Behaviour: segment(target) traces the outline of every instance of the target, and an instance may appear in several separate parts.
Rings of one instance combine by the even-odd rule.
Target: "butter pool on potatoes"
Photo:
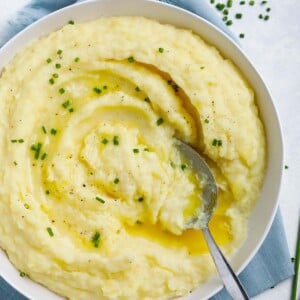
[[[183,230],[184,223],[196,212],[201,201],[202,183],[181,157],[176,148],[176,138],[191,144],[205,156],[214,172],[219,186],[219,203],[210,227],[218,243],[228,255],[232,254],[246,238],[247,218],[258,196],[265,170],[265,141],[263,129],[254,100],[253,92],[235,66],[192,32],[139,17],[116,17],[100,19],[82,24],[69,25],[32,43],[15,57],[3,71],[0,82],[0,244],[14,265],[34,280],[69,299],[169,299],[184,295],[198,286],[215,271],[200,230]]]

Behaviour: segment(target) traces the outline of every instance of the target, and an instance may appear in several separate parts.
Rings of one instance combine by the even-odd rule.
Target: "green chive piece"
[[[30,149],[35,152],[34,158],[37,160],[39,158],[40,152],[42,145],[43,144],[39,143],[35,145],[32,145]]]
[[[47,227],[47,231],[50,237],[53,237],[54,235],[54,234],[51,227]]]
[[[94,87],[93,90],[96,94],[99,94],[103,91],[97,87]]]
[[[222,140],[218,140],[218,144],[216,145],[221,146],[222,146]]]
[[[73,25],[75,24],[74,20],[70,20],[69,19],[68,24]]]
[[[26,203],[25,202],[24,207],[27,209],[29,209],[29,205]]]
[[[143,202],[144,198],[145,197],[139,197],[138,200],[139,202]]]
[[[229,13],[228,9],[224,9],[223,12],[224,15],[228,15]]]
[[[238,13],[235,15],[236,19],[241,19],[242,17],[242,13]]]
[[[213,4],[215,3],[215,0],[210,0],[210,3]]]
[[[97,196],[96,195],[96,200],[102,203],[105,203],[105,201],[101,198]]]
[[[295,261],[295,257],[291,257],[291,262],[294,263]]]
[[[233,23],[233,21],[232,20],[228,20],[226,23],[227,26],[231,26]]]
[[[138,86],[134,89],[138,92],[140,91],[140,88]]]
[[[163,124],[164,121],[163,118],[159,118],[156,122],[157,126],[161,126],[159,125]]]
[[[79,56],[78,58],[77,56],[74,60],[74,62],[79,62],[80,60]]]
[[[217,3],[216,6],[217,10],[221,11],[225,8],[225,4],[221,3]]]
[[[51,193],[49,192],[51,191],[47,190],[45,191],[46,195],[49,195]]]
[[[20,277],[25,277],[26,275],[26,273],[22,271],[19,273]]]
[[[105,145],[108,143],[108,139],[104,138],[103,137],[102,143]]]
[[[11,143],[17,143],[19,141],[15,139],[13,139],[12,138]]]
[[[207,125],[209,123],[209,119],[206,118],[204,121]]]
[[[217,146],[218,142],[218,140],[217,139],[213,139],[212,144],[213,146]]]
[[[138,221],[137,219],[136,224],[140,225],[144,224],[139,220]],[[213,0],[211,0],[211,1],[212,1]]]
[[[56,73],[55,73],[53,74],[52,75],[53,78],[58,78],[60,76]]]
[[[52,135],[56,135],[57,131],[56,129],[52,128],[50,131],[50,132]]]
[[[70,100],[66,100],[63,104],[62,102],[62,106],[65,108],[67,108],[71,106],[71,104]]]
[[[97,230],[94,235],[93,235],[91,240],[95,248],[98,248],[99,247],[100,239],[100,234]]]
[[[137,154],[138,152],[139,154],[139,149],[135,148],[133,149],[133,153]]]
[[[263,15],[261,14],[259,14],[259,19],[263,19]]]
[[[61,55],[63,51],[60,49],[57,51],[58,56],[59,55]]]
[[[228,0],[227,2],[227,6],[228,8],[232,7],[233,3],[233,0]]]
[[[46,61],[48,64],[52,62],[52,59],[50,58],[49,57]]]
[[[205,66],[201,66],[200,68],[201,70],[205,69]]]
[[[251,6],[255,5],[255,1],[254,0],[250,0],[249,3],[250,7]]]
[[[49,78],[49,82],[52,86],[55,82],[53,78],[52,77],[50,80]]]
[[[241,5],[245,5],[245,1],[240,1],[239,5],[240,4]]]
[[[184,164],[182,164],[181,167],[182,171],[183,171],[188,167]]]
[[[222,19],[223,21],[227,21],[228,19],[227,15],[226,17],[225,15]]]
[[[114,136],[113,139],[113,144],[115,145],[119,145],[119,137],[118,136]]]
[[[287,169],[290,167],[287,165],[285,165],[284,168]]]
[[[174,170],[176,166],[174,162],[172,161],[171,160],[170,165]]]
[[[262,0],[261,5],[263,5],[267,4],[267,1],[263,1]]]
[[[55,67],[56,69],[60,69],[61,68],[61,64],[57,63],[56,62]]]
[[[65,89],[64,88],[60,88],[59,91],[60,94],[64,94],[65,93]]]
[[[47,153],[43,153],[42,157],[41,155],[41,160],[43,160],[47,157]]]
[[[120,178],[115,178],[113,182],[115,183],[113,184],[118,184],[120,180],[118,179]]]
[[[13,162],[16,167],[18,165],[16,161]]]
[[[24,143],[24,139],[19,139],[18,142],[20,143]]]
[[[162,47],[158,48],[158,52],[161,53],[165,52],[164,51],[164,48],[160,48]]]
[[[71,113],[75,112],[74,111],[74,108],[70,108],[69,111]]]
[[[271,10],[271,8],[269,6],[266,10],[266,12],[270,12]]]
[[[150,98],[149,97],[145,97],[144,100],[146,102],[150,103]]]
[[[149,152],[149,149],[148,148],[144,148],[143,152],[144,151]]]
[[[269,15],[266,15],[264,18],[265,22],[266,21],[269,19]]]
[[[245,36],[245,34],[244,33],[240,33],[239,36],[240,38],[244,38]]]
[[[104,85],[103,88],[105,90],[108,88],[107,85]]]
[[[135,61],[134,57],[132,56],[131,55],[128,59],[128,62],[131,63]]]

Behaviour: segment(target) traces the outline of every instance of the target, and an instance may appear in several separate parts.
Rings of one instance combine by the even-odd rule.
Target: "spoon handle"
[[[226,259],[215,242],[208,228],[203,228],[202,230],[214,261],[218,271],[226,289],[234,300],[249,299],[247,294],[235,273],[231,268]]]

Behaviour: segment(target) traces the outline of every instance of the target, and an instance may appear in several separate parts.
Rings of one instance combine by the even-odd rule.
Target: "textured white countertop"
[[[300,212],[300,198],[298,194],[298,188],[300,177],[300,17],[300,0],[268,0],[267,5],[260,5],[262,0],[255,0],[255,6],[250,6],[247,0],[245,5],[239,5],[240,0],[233,0],[234,5],[230,11],[230,15],[233,22],[231,29],[237,36],[241,33],[245,33],[245,38],[240,40],[241,45],[264,79],[272,95],[281,120],[285,149],[285,163],[289,168],[284,171],[283,179],[280,197],[280,204],[289,248],[292,257],[295,256],[296,243]],[[276,299],[285,300],[290,299],[291,285],[292,280],[290,279],[256,297],[255,300],[271,300]],[[14,11],[26,4],[30,0],[0,0],[0,27]],[[265,21],[258,18],[259,14],[270,15],[269,21]],[[238,20],[234,17],[235,13],[242,13],[242,19]],[[264,10],[268,7],[272,8],[269,14]],[[202,2],[211,0],[198,0]],[[215,2],[225,2],[216,0]]]

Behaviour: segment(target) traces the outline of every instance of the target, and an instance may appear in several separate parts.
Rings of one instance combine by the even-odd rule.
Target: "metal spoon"
[[[213,173],[205,161],[198,152],[188,145],[178,140],[178,148],[183,156],[185,158],[189,161],[190,165],[200,178],[205,180],[204,188],[202,197],[203,199],[203,206],[197,215],[190,220],[185,226],[185,229],[201,229],[203,233],[217,269],[226,289],[234,300],[249,299],[249,298],[238,278],[230,266],[228,262],[222,253],[214,240],[208,227],[208,224],[217,205],[217,199],[218,189]]]

